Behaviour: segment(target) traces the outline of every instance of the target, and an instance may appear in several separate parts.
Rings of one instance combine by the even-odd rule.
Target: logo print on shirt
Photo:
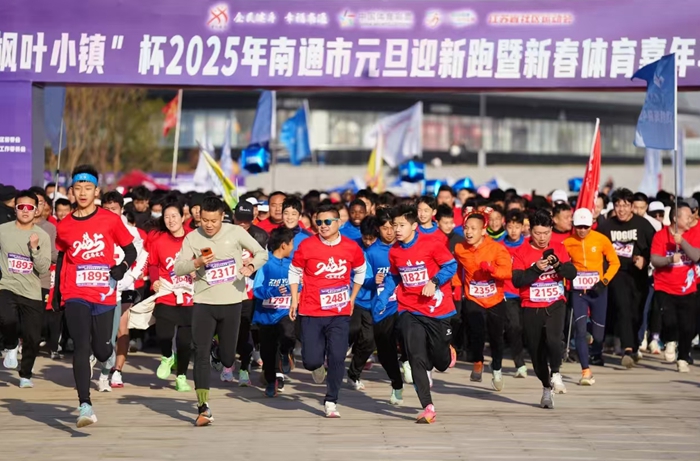
[[[444,295],[442,291],[438,288],[439,289],[436,289],[435,293],[432,298],[432,302],[429,305],[430,313],[432,313],[441,305],[444,298]]]
[[[103,240],[104,236],[102,234],[94,233],[92,240],[87,232],[83,236],[83,241],[75,241],[72,246],[74,250],[72,254],[73,257],[77,256],[82,249],[82,259],[87,260],[97,257],[104,256],[104,252],[105,244]]]
[[[177,252],[174,257],[170,257],[166,258],[166,270],[169,270],[173,268],[174,267],[174,263],[179,256],[180,252]]]
[[[690,269],[687,274],[686,277],[685,286],[681,289],[684,294],[695,282],[695,273],[694,269]]]
[[[336,265],[335,259],[332,257],[328,261],[328,265],[320,261],[317,265],[317,271],[313,274],[319,276],[326,271],[325,278],[330,279],[342,279],[346,273],[348,269],[346,265],[347,261],[341,258]]]

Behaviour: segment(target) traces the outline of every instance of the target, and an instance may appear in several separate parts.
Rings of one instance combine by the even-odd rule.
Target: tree
[[[112,171],[118,173],[134,168],[149,170],[160,161],[161,154],[159,124],[162,118],[161,110],[164,102],[157,100],[148,100],[146,89],[123,87],[76,87],[67,89],[64,117],[66,129],[66,148],[63,152],[61,170],[70,171],[78,164],[89,163],[95,165],[100,172]]]

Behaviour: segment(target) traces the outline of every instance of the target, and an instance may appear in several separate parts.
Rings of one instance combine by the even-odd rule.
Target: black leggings
[[[564,301],[558,301],[546,308],[523,308],[523,328],[529,353],[535,373],[540,380],[544,388],[551,388],[551,374],[559,372],[562,361],[562,346],[561,337],[564,326],[567,309]]]
[[[491,368],[494,370],[501,370],[504,347],[504,333],[507,320],[507,309],[505,301],[503,301],[490,308],[485,308],[473,301],[467,299],[465,305],[465,309],[468,320],[469,342],[472,357],[475,362],[484,362],[484,357],[483,353],[486,339],[486,334],[488,334],[492,356]]]
[[[67,301],[64,313],[70,335],[74,342],[73,365],[74,380],[78,391],[79,403],[87,403],[91,405],[90,394],[90,384],[92,373],[90,362],[91,350],[98,361],[105,362],[111,357],[113,350],[111,339],[113,323],[114,309],[97,315],[92,315],[92,307],[88,304],[77,301]]]
[[[287,355],[293,352],[294,347],[296,343],[295,328],[294,322],[287,317],[283,317],[277,324],[269,325],[259,325],[260,339],[260,352],[263,363],[263,371],[266,382],[271,383],[275,381],[277,372],[282,372],[278,370],[280,354]]]
[[[239,329],[236,350],[240,358],[241,365],[240,370],[248,371],[254,347],[249,340],[254,309],[254,300],[244,300],[241,304],[240,326]]]
[[[395,313],[378,322],[373,324],[373,332],[379,361],[389,377],[390,378],[393,389],[403,389],[403,382],[398,358],[397,345],[399,333],[397,325],[399,315]]]
[[[235,361],[235,355],[241,316],[241,303],[225,305],[195,304],[193,308],[192,321],[192,336],[195,354],[194,373],[195,389],[210,389],[210,358],[212,339],[216,333],[218,337],[219,357],[223,366],[228,368],[232,367]]]
[[[356,306],[351,317],[349,336],[349,342],[352,346],[353,356],[347,373],[349,378],[354,381],[359,380],[364,366],[374,351],[375,346],[373,328],[373,319],[370,311]]]
[[[162,304],[156,304],[154,312],[156,319],[156,333],[162,356],[169,357],[172,355],[172,340],[174,333],[176,336],[177,360],[176,366],[177,368],[176,376],[185,375],[191,358],[192,340],[192,307],[178,306],[173,306]]]

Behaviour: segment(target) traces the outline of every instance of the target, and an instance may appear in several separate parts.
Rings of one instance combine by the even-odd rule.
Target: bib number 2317
[[[207,283],[210,285],[215,285],[229,282],[233,282],[236,278],[236,266],[234,258],[220,261],[213,262],[205,266]]]

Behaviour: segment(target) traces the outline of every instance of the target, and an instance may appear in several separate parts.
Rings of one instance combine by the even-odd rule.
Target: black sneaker
[[[211,424],[214,420],[210,409],[206,403],[198,407],[198,415],[195,422],[195,426],[200,427],[207,426]]]
[[[277,379],[276,377],[277,387],[277,391],[282,391],[284,388],[284,379],[280,377],[278,377]]]
[[[604,360],[602,355],[594,355],[590,357],[589,361],[590,365],[599,366],[603,366],[605,365]]]

